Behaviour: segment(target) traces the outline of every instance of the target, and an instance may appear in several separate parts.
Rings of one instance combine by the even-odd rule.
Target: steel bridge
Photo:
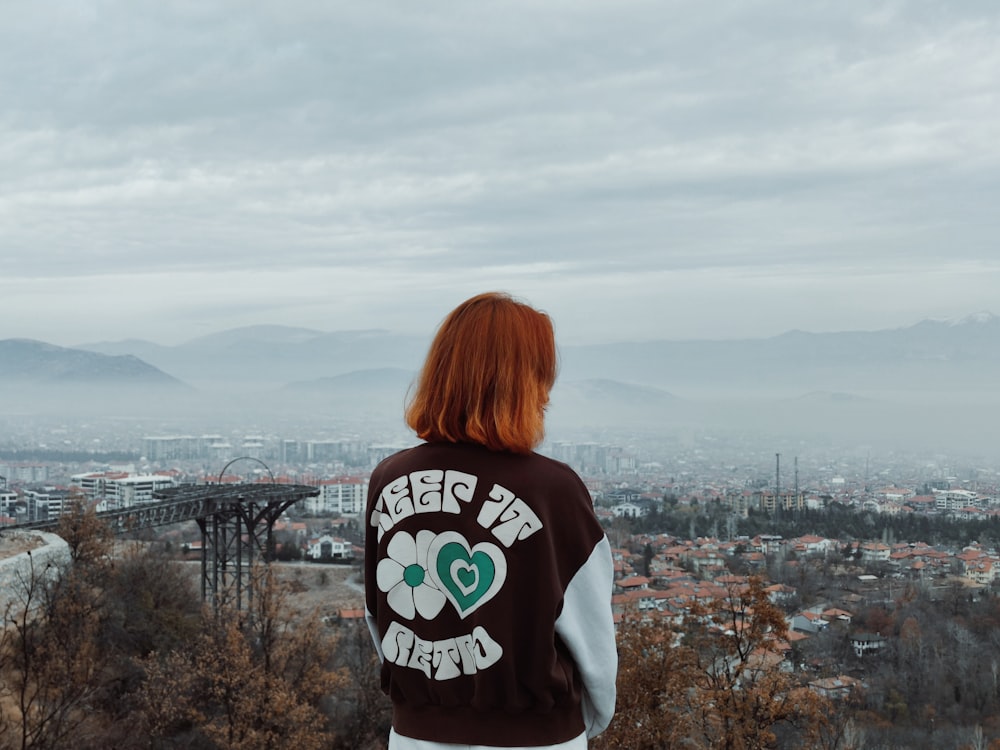
[[[254,589],[254,565],[258,562],[266,563],[274,558],[273,523],[291,506],[299,501],[319,494],[319,488],[301,485],[263,484],[181,486],[157,491],[152,494],[165,505],[173,503],[200,508],[201,512],[194,516],[201,532],[201,593],[203,601],[211,600],[216,608],[233,606],[238,610],[251,608]]]
[[[291,506],[299,501],[319,494],[319,489],[305,485],[283,484],[220,484],[185,485],[154,491],[153,496],[158,502],[140,504],[124,509],[101,512],[97,514],[117,534],[192,520],[196,521],[201,532],[201,571],[200,588],[203,601],[211,601],[215,608],[234,607],[238,610],[251,609],[254,589],[254,565],[271,561],[274,556],[273,523]],[[58,525],[58,519],[9,527],[23,529],[51,529]]]

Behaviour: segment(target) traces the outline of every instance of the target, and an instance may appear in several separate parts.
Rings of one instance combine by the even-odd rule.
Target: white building
[[[643,506],[630,502],[622,502],[613,506],[611,509],[615,516],[621,518],[621,517],[638,518],[647,515],[648,511],[648,507]]]
[[[142,504],[156,502],[153,496],[153,492],[175,486],[176,482],[173,477],[160,475],[143,475],[139,476],[132,476],[112,481],[117,494],[118,507],[125,508],[138,504]]]
[[[320,515],[334,514],[351,515],[363,514],[366,504],[368,488],[368,479],[359,477],[340,477],[332,479],[321,480],[315,484],[321,492],[318,496],[302,500],[304,512]]]
[[[66,496],[64,492],[59,492],[49,488],[39,490],[28,489],[24,490],[22,498],[26,506],[27,520],[32,521],[45,520],[56,517],[62,513]]]
[[[156,502],[153,492],[175,486],[174,477],[162,475],[148,475],[130,476],[124,473],[115,472],[113,473],[76,474],[71,479],[74,486],[79,487],[86,497],[99,503],[99,510],[111,510],[131,507],[135,505]]]
[[[876,542],[867,542],[860,545],[862,559],[864,562],[873,563],[888,562],[890,558],[891,548],[884,544]]]
[[[114,480],[126,478],[130,475],[126,472],[106,472],[102,473],[88,473],[71,475],[70,482],[73,487],[79,488],[88,499],[101,501],[108,496],[108,483]],[[117,495],[116,491],[112,490],[113,495]]]
[[[934,490],[935,506],[937,510],[946,511],[953,511],[960,510],[967,507],[982,507],[981,499],[977,493],[965,490],[953,489],[948,490]]]
[[[48,481],[50,473],[50,466],[46,464],[22,462],[10,462],[0,464],[0,474],[6,477],[8,482],[15,483],[32,484]]]
[[[16,492],[5,490],[0,490],[0,515],[13,515],[16,504],[18,500],[18,496]]]
[[[148,436],[143,438],[143,454],[146,459],[153,462],[172,460],[191,460],[199,457],[200,449],[200,442],[198,438],[188,435],[179,435],[177,436]]]
[[[351,544],[343,539],[325,535],[316,539],[310,540],[306,553],[307,557],[317,560],[322,559],[349,559],[353,557],[353,549]]]
[[[879,634],[860,633],[851,637],[851,644],[858,658],[862,658],[866,656],[879,653],[885,646],[887,640]]]

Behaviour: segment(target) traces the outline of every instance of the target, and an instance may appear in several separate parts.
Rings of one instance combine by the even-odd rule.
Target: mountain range
[[[1000,401],[1000,318],[985,312],[955,321],[927,320],[899,329],[821,333],[794,331],[762,339],[679,341],[664,340],[561,347],[561,373],[552,397],[549,423],[570,431],[685,429],[751,425],[774,430],[854,431],[864,437],[889,432],[912,436],[917,423],[980,443],[992,440]],[[120,409],[124,391],[157,394],[153,399],[173,415],[227,411],[234,414],[301,415],[320,420],[399,423],[402,407],[430,339],[376,330],[328,332],[283,326],[259,326],[228,330],[169,347],[142,340],[88,343],[68,349],[21,339],[0,340],[0,388],[16,397],[24,409],[29,396],[53,405],[70,392],[78,408],[81,394],[114,392]],[[95,408],[106,401],[93,398]]]
[[[793,331],[762,339],[627,342],[561,347],[562,372],[569,379],[605,379],[670,389],[691,385],[711,386],[711,390],[764,391],[778,385],[807,393],[812,385],[843,390],[844,383],[863,390],[898,389],[900,381],[937,388],[941,372],[953,369],[964,383],[975,370],[1000,368],[1000,318],[986,312],[957,321],[925,320],[913,326],[889,330],[818,333]],[[371,369],[394,368],[417,371],[430,338],[372,330],[328,332],[281,326],[255,326],[221,332],[169,347],[142,340],[82,344],[77,349],[108,355],[132,355],[196,387],[212,383],[235,389],[245,384],[276,386],[290,382],[323,378]]]

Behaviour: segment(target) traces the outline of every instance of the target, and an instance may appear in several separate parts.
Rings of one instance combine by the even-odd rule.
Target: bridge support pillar
[[[255,584],[255,566],[267,563],[274,559],[275,547],[273,533],[273,525],[289,507],[303,499],[320,494],[317,488],[300,485],[237,484],[233,485],[205,485],[171,488],[158,492],[155,497],[176,502],[184,500],[201,503],[202,510],[196,518],[201,534],[201,573],[200,588],[203,601],[210,602],[216,611],[227,609],[246,611],[252,616]]]

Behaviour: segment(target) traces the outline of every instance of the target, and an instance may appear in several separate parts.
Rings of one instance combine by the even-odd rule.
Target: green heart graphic
[[[492,587],[496,573],[494,563],[489,555],[481,551],[474,552],[471,556],[463,545],[457,542],[450,542],[440,547],[435,564],[438,578],[452,596],[459,609],[465,611],[474,607]]]
[[[491,600],[502,588],[506,580],[508,568],[504,553],[496,544],[484,541],[472,546],[463,535],[456,531],[445,531],[435,536],[427,548],[427,572],[435,588],[442,592],[463,619]]]

